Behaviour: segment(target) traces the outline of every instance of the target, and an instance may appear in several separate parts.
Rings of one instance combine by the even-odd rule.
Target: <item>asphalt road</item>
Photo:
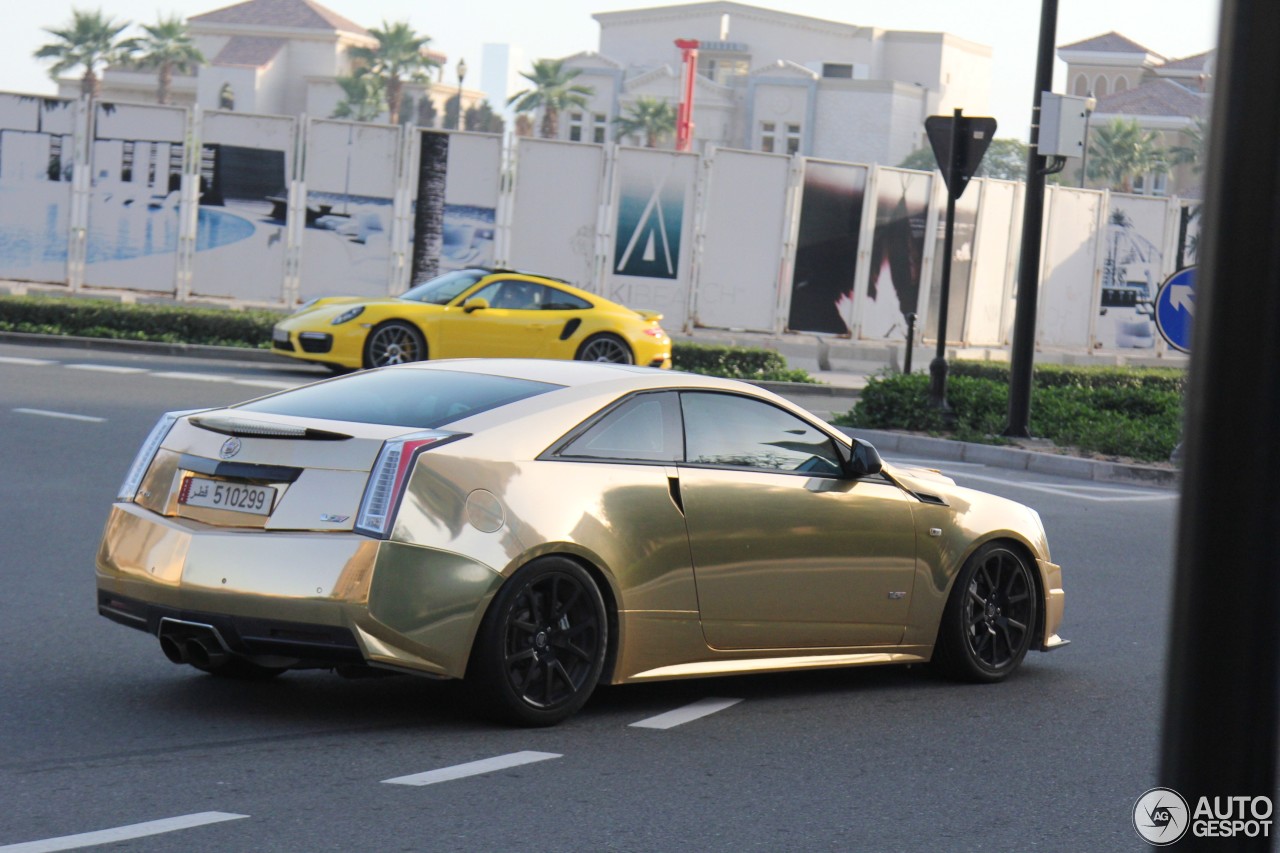
[[[472,718],[454,686],[406,677],[346,680],[324,672],[289,673],[269,683],[230,683],[167,662],[154,639],[105,620],[95,613],[92,566],[106,510],[139,443],[162,411],[227,403],[323,375],[309,369],[0,345],[0,720],[0,851],[67,849],[50,840],[86,833],[154,833],[99,849],[142,851],[561,850],[1118,850],[1143,848],[1130,823],[1132,804],[1155,780],[1176,501],[1168,490],[1108,486],[968,465],[936,463],[960,482],[1027,502],[1040,510],[1067,587],[1066,650],[1032,655],[1017,676],[996,687],[943,682],[925,668],[884,668],[699,680],[601,689],[581,714],[553,730],[509,730]],[[430,784],[392,784],[389,780],[515,755],[530,762]],[[666,729],[632,725],[710,699],[742,700]]]

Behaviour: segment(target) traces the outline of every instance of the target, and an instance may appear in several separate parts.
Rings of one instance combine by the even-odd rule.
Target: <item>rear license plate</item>
[[[263,515],[269,515],[272,510],[277,490],[272,487],[222,482],[188,475],[183,481],[178,500],[179,504]]]

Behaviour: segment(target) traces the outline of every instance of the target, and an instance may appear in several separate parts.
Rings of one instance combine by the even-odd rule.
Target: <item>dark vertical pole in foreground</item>
[[[1045,177],[1044,172],[1044,158],[1038,153],[1041,93],[1051,90],[1058,0],[1042,0],[1035,85],[1025,190],[1024,211],[1011,359],[1008,424],[1004,434],[1011,437],[1030,437],[1029,422],[1040,266]]]
[[[955,203],[962,169],[961,150],[962,126],[964,122],[961,108],[955,108],[952,116],[949,163],[944,164],[946,169],[947,199],[939,306],[936,356],[930,363],[930,404],[944,412],[950,411],[946,396],[948,366],[945,357],[954,233]]]
[[[1176,580],[1168,670],[1160,784],[1179,791],[1194,809],[1198,796],[1275,796],[1278,702],[1277,685],[1280,656],[1280,553],[1275,542],[1280,510],[1280,282],[1280,110],[1280,19],[1271,0],[1223,0],[1203,221],[1203,238],[1187,406],[1185,463],[1177,540]],[[1231,849],[1269,849],[1277,830],[1273,823],[1271,838],[1233,838]]]

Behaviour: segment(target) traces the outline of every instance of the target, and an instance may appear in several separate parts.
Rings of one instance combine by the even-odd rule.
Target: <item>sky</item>
[[[641,0],[426,0],[319,0],[328,8],[366,27],[406,20],[419,32],[432,36],[431,47],[450,57],[445,79],[451,82],[457,58],[466,57],[469,80],[480,80],[481,45],[502,42],[520,48],[527,58],[564,56],[598,47],[599,29],[592,13],[676,4]],[[755,0],[752,5],[858,25],[900,30],[943,31],[993,48],[991,113],[998,119],[998,136],[1026,139],[1030,120],[1041,4],[1032,0],[899,0],[889,3],[830,0]],[[1063,45],[1115,30],[1169,59],[1197,54],[1215,46],[1220,0],[1058,0],[1057,45]],[[33,51],[50,39],[43,29],[69,23],[73,8],[96,9],[119,20],[150,23],[162,15],[192,16],[234,4],[220,0],[48,0],[38,3],[4,0],[4,25],[0,29],[0,90],[39,94],[56,91],[44,64],[32,58]],[[1064,63],[1056,62],[1054,91],[1066,92]]]

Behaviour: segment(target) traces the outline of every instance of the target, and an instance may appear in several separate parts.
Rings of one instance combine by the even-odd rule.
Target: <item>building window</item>
[[[235,96],[234,91],[231,85],[228,83],[223,85],[220,91],[218,108],[222,110],[233,111],[235,108]]]
[[[1095,80],[1094,93],[1095,97],[1105,97],[1108,93],[1108,81],[1106,77],[1100,74]]]
[[[1116,80],[1114,88],[1114,93],[1119,93],[1127,90],[1128,86],[1127,78],[1121,76]]]
[[[776,150],[776,124],[773,122],[761,122],[761,151],[771,153]]]
[[[720,85],[730,85],[735,78],[745,76],[749,71],[748,61],[744,59],[737,59],[722,57],[708,57],[700,59],[698,66],[698,74]]]
[[[1088,92],[1088,85],[1087,76],[1084,74],[1079,74],[1075,80],[1073,91],[1075,96],[1087,96]]]
[[[786,154],[793,155],[799,152],[801,140],[801,125],[797,123],[788,123],[786,126]]]
[[[824,78],[843,79],[853,79],[853,64],[823,63],[822,68],[822,75]]]
[[[1165,196],[1168,192],[1168,174],[1161,172],[1152,176],[1152,189],[1151,194],[1157,196]]]
[[[583,113],[579,112],[572,112],[569,117],[569,141],[582,141],[583,137]]]
[[[598,143],[602,143],[606,142],[607,136],[607,115],[598,113],[593,115],[593,142]]]

